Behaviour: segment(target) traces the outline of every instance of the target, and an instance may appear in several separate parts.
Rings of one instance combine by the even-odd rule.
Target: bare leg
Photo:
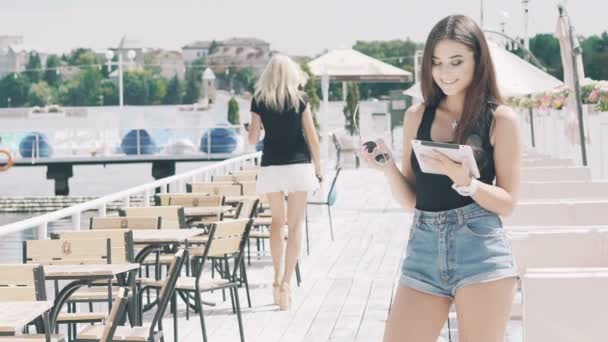
[[[451,299],[444,297],[427,294],[405,286],[399,285],[387,322],[383,342],[436,342],[441,330],[447,319],[451,303]]]
[[[305,213],[307,197],[307,192],[294,192],[288,194],[288,207],[287,214],[288,236],[286,251],[286,255],[285,268],[283,278],[283,284],[289,285],[297,262],[301,252],[302,242],[303,237],[302,226]]]
[[[516,278],[509,278],[491,282],[467,285],[457,290],[455,300],[459,330],[459,341],[464,342],[503,342],[507,326],[510,316],[512,303],[516,289],[517,283]]]
[[[274,270],[274,284],[280,284],[281,280],[281,264],[283,257],[284,239],[283,232],[283,228],[285,224],[285,219],[286,215],[285,210],[285,195],[281,192],[267,193],[272,215],[270,234],[270,247]]]

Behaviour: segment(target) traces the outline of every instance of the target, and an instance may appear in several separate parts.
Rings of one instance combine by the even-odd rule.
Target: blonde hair
[[[285,55],[279,54],[275,54],[271,59],[265,68],[255,86],[254,97],[258,103],[263,103],[270,109],[280,112],[287,108],[293,108],[298,109],[300,100],[298,87],[306,83],[307,77],[298,65],[292,59]]]

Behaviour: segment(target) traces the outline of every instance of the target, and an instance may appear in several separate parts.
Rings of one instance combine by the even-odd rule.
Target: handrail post
[[[74,230],[81,230],[81,213],[79,212],[72,214],[71,218],[72,226]]]
[[[43,222],[45,223],[41,223],[38,227],[37,234],[37,239],[42,240],[47,239],[48,237],[48,222]]]

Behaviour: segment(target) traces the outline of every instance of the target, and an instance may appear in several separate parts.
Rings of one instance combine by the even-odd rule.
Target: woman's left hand
[[[464,163],[459,163],[453,161],[445,155],[437,151],[434,151],[430,154],[425,154],[422,158],[424,162],[446,175],[458,186],[465,186],[469,184],[471,180],[471,173],[469,167]]]

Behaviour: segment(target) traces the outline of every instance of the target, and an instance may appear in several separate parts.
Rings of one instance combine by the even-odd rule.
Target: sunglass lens
[[[382,153],[375,156],[376,163],[377,162],[383,164],[387,162],[390,158],[390,156],[386,153]]]
[[[365,142],[363,145],[368,153],[374,153],[372,152],[376,149],[377,145],[374,141],[367,141],[369,142]]]

